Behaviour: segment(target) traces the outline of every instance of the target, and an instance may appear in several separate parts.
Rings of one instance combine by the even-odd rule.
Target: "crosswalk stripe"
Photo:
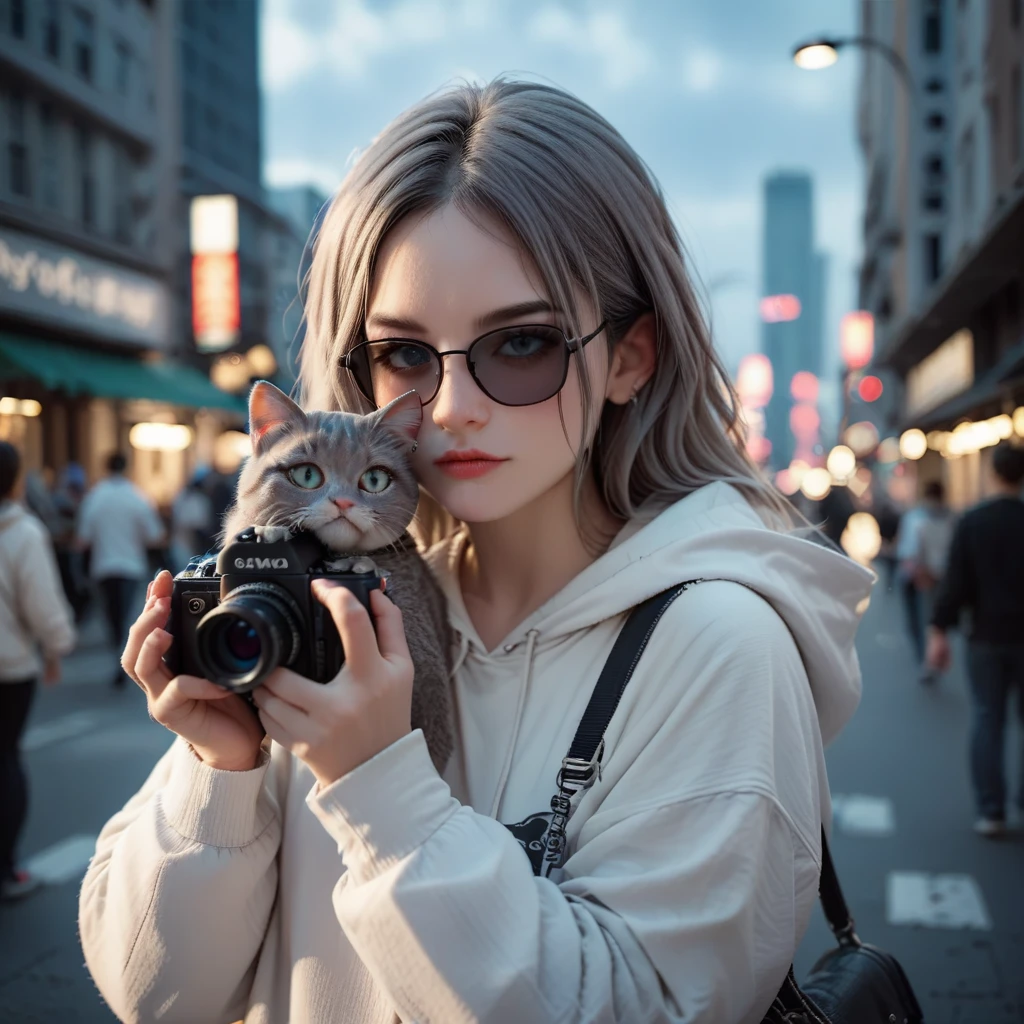
[[[893,834],[895,830],[895,816],[891,800],[883,797],[875,797],[856,794],[845,795],[833,794],[832,799],[834,825],[845,834],[865,836],[885,836]]]
[[[84,875],[90,859],[95,851],[96,836],[80,834],[68,837],[37,853],[26,861],[25,867],[30,874],[37,877],[45,884],[58,885]]]
[[[22,751],[30,752],[60,741],[70,739],[88,732],[99,722],[98,716],[89,712],[76,712],[28,729],[22,737],[21,746]]]
[[[932,928],[992,930],[992,922],[979,885],[971,875],[933,875],[909,872],[894,872],[887,875],[886,914],[888,922],[893,925],[919,925]]]

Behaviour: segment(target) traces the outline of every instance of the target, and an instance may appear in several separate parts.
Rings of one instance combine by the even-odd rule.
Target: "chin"
[[[504,480],[501,486],[481,486],[479,481],[470,482],[470,486],[445,480],[437,482],[436,488],[426,487],[433,498],[456,519],[467,524],[496,522],[513,515],[534,502],[550,488],[545,482],[534,479],[521,481],[510,486]]]
[[[360,552],[372,549],[372,545],[367,543],[370,538],[359,531],[350,523],[339,520],[332,521],[312,529],[315,535],[326,547],[335,552]]]

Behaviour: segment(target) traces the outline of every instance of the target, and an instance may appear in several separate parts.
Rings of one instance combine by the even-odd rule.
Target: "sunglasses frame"
[[[561,328],[552,324],[514,324],[489,331],[473,340],[466,349],[441,351],[423,341],[398,337],[364,341],[355,346],[340,359],[340,366],[349,372],[360,394],[376,408],[381,408],[372,394],[366,394],[352,360],[354,355],[372,345],[391,343],[411,344],[430,350],[438,359],[439,369],[435,389],[429,399],[420,403],[425,407],[436,398],[443,382],[445,369],[444,357],[464,354],[467,362],[467,368],[475,383],[486,396],[497,404],[514,408],[523,408],[542,403],[556,396],[565,385],[568,376],[569,358],[573,353],[582,351],[585,346],[607,328],[608,322],[603,320],[598,328],[590,334],[577,338],[569,338]],[[490,393],[477,375],[471,353],[477,344],[497,334],[519,329],[526,330],[540,328],[557,331],[565,341],[565,354],[561,379],[556,389],[548,396],[529,403],[510,403],[502,401]]]

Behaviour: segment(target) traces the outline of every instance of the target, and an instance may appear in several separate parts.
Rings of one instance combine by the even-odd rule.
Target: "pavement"
[[[1024,1024],[1024,827],[997,842],[972,834],[973,808],[965,766],[969,708],[960,667],[931,688],[918,683],[896,596],[879,590],[865,617],[858,640],[864,678],[864,700],[852,723],[826,753],[836,812],[833,853],[861,938],[892,952],[901,960],[920,998],[928,1024]],[[31,808],[22,846],[29,865],[52,880],[45,888],[18,904],[0,904],[0,1022],[14,1024],[110,1024],[114,1021],[84,968],[76,929],[77,891],[96,837],[104,822],[135,792],[172,738],[147,716],[143,695],[134,687],[116,692],[110,685],[117,657],[103,645],[98,624],[89,623],[81,650],[66,660],[63,683],[37,695],[24,745],[31,784]],[[833,941],[818,910],[796,958],[800,978]],[[1008,745],[1015,763],[1022,750],[1018,724]]]

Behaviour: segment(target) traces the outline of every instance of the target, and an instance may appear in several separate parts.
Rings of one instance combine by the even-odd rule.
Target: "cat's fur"
[[[420,493],[408,459],[423,413],[416,394],[401,397],[383,409],[365,416],[340,412],[305,412],[271,383],[258,382],[251,392],[249,406],[253,452],[240,475],[236,502],[226,516],[223,536],[229,539],[251,525],[280,532],[308,529],[338,556],[357,555],[355,570],[376,567],[388,575],[386,592],[403,612],[404,626],[415,671],[411,726],[422,729],[437,770],[442,771],[452,751],[452,713],[450,683],[452,643],[444,595],[406,531],[414,515]],[[319,487],[303,490],[287,476],[287,469],[307,463],[315,465],[325,477]],[[360,489],[359,480],[369,469],[386,469],[392,483],[377,495]],[[350,560],[341,558],[333,567],[346,569]],[[353,502],[351,508],[339,509],[336,500]]]

